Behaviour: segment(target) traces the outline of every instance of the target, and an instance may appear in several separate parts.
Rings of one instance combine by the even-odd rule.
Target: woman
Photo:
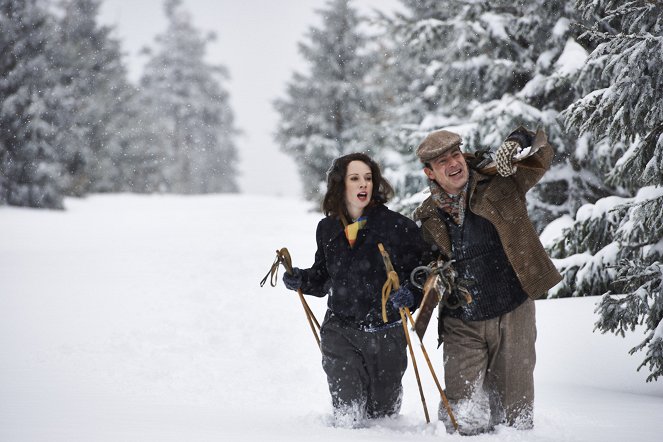
[[[308,269],[293,269],[292,275],[284,274],[283,279],[285,286],[292,290],[302,289],[305,294],[322,297],[328,294],[328,309],[321,328],[322,365],[327,375],[336,426],[358,427],[365,418],[377,418],[397,414],[400,408],[402,392],[401,380],[407,366],[406,341],[398,310],[402,307],[416,308],[422,293],[409,284],[409,273],[421,263],[424,246],[418,226],[407,218],[386,208],[384,204],[393,194],[393,189],[383,177],[377,164],[365,154],[353,153],[336,159],[327,173],[327,192],[323,200],[322,209],[326,217],[319,222],[316,233],[317,249],[313,266]],[[382,243],[389,255],[402,284],[401,288],[391,294],[386,310],[388,321],[384,322],[382,316],[381,291],[387,277],[385,268],[377,243]]]

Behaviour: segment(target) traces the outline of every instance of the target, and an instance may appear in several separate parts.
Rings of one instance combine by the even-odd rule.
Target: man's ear
[[[434,180],[434,172],[428,167],[424,167],[423,171],[430,180]]]

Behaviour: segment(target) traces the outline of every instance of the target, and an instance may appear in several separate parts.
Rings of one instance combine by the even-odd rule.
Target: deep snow
[[[457,435],[447,435],[440,423],[425,424],[415,379],[410,368],[406,374],[404,404],[400,418],[375,422],[367,429],[351,430],[328,427],[329,398],[317,348],[296,295],[279,286],[260,288],[258,283],[274,259],[276,249],[288,246],[295,266],[310,266],[315,248],[314,233],[320,215],[307,204],[296,200],[243,195],[191,197],[115,195],[66,200],[66,212],[0,207],[0,440],[8,442],[33,441],[356,441],[399,441],[468,440]],[[537,301],[538,319],[535,430],[521,432],[500,426],[495,433],[472,438],[490,441],[659,441],[663,432],[663,382],[645,383],[646,374],[635,371],[643,355],[628,356],[627,351],[641,339],[641,332],[623,338],[593,333],[595,298]],[[419,352],[417,356],[432,417],[437,407],[437,392]],[[435,349],[435,335],[429,329],[425,346],[442,378],[441,351]],[[321,321],[326,300],[307,298]]]

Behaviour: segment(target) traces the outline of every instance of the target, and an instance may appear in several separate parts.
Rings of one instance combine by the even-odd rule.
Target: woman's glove
[[[298,268],[294,267],[292,270],[292,274],[286,273],[283,274],[282,279],[285,286],[288,289],[296,291],[301,287],[302,281],[302,270]]]
[[[414,295],[407,286],[401,286],[398,289],[392,292],[389,298],[393,306],[397,309],[408,307],[408,308],[413,306],[415,301]]]
[[[513,164],[513,156],[521,145],[515,141],[504,141],[496,151],[496,164],[497,172],[500,176],[505,177],[511,176],[516,172],[516,168]]]

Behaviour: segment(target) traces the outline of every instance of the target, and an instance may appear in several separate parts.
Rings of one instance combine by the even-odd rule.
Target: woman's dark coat
[[[423,241],[419,227],[411,220],[381,205],[376,205],[366,209],[367,223],[359,232],[355,245],[351,248],[345,236],[343,226],[337,217],[328,216],[319,222],[316,233],[317,249],[313,266],[303,271],[302,291],[306,294],[321,297],[329,294],[328,307],[331,312],[343,320],[361,327],[378,327],[384,324],[381,314],[381,291],[387,277],[384,263],[377,244],[381,242],[390,256],[394,269],[398,274],[401,284],[407,284],[415,296],[417,306],[422,294],[409,283],[410,273],[416,267],[423,264],[423,254],[428,248]],[[398,311],[387,301],[388,323],[401,319]]]

